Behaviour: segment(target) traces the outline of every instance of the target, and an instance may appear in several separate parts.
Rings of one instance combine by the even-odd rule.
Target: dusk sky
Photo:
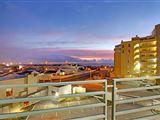
[[[19,61],[30,61],[36,57],[45,58],[45,56],[53,56],[57,55],[66,56],[83,59],[113,59],[113,54],[114,46],[120,43],[121,40],[130,40],[130,38],[136,35],[143,36],[149,35],[153,29],[155,25],[160,23],[160,1],[148,0],[139,0],[134,1],[130,0],[86,0],[0,0],[0,62]]]

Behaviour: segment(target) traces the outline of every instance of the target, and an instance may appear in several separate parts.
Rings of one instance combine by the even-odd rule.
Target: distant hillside
[[[53,54],[51,55],[44,56],[38,57],[36,58],[35,61],[40,62],[48,61],[49,62],[67,62],[65,61],[72,62],[76,62],[81,63],[87,65],[95,64],[96,65],[100,64],[103,65],[108,64],[109,65],[113,65],[113,60],[108,60],[104,59],[98,60],[92,59],[94,60],[80,60],[82,59],[72,57],[59,54]]]

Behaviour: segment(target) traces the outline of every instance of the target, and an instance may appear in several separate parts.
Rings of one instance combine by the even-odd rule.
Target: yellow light
[[[140,62],[137,62],[137,63],[134,68],[134,69],[136,72],[140,72],[141,65]]]
[[[137,55],[133,58],[136,59],[140,57],[140,55]]]
[[[152,68],[156,68],[157,67],[156,63],[155,65],[151,65]]]
[[[133,52],[135,53],[139,53],[139,49],[138,49]]]
[[[9,67],[10,66],[7,62],[6,66]]]
[[[21,108],[16,108],[13,110],[11,110],[11,114],[12,113],[22,112]]]
[[[147,80],[149,77],[149,75],[146,75]]]
[[[152,45],[156,45],[157,41],[153,41],[152,44]]]
[[[155,58],[150,61],[156,62],[157,60],[157,58]]]
[[[152,47],[151,49],[152,51],[156,51],[157,49],[157,47]]]
[[[58,97],[59,95],[58,91],[57,93],[56,91],[55,96]]]
[[[135,48],[139,47],[139,44],[135,44],[137,45],[134,45],[134,49]]]
[[[45,64],[48,64],[48,61],[45,61]]]
[[[19,69],[22,69],[24,67],[21,65],[19,65]]]

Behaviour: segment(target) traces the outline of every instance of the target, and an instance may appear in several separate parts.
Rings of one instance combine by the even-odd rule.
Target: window
[[[129,47],[132,45],[128,44],[128,48]]]
[[[13,96],[13,89],[12,88],[8,88],[7,90],[6,88],[6,97],[10,97]]]

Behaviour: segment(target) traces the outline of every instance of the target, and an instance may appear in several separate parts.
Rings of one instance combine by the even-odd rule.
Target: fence
[[[35,101],[52,100],[60,98],[66,98],[84,96],[97,96],[101,95],[104,97],[99,97],[104,99],[99,102],[100,103],[96,103],[80,105],[70,106],[66,107],[54,108],[39,110],[30,111],[24,112],[10,113],[0,114],[0,119],[16,118],[18,117],[29,116],[46,113],[51,112],[59,112],[67,110],[87,109],[88,108],[103,107],[103,113],[89,116],[83,116],[85,117],[80,116],[81,118],[77,117],[71,119],[76,120],[88,120],[103,119],[107,120],[107,117],[111,115],[112,116],[112,120],[124,120],[126,116],[128,118],[126,119],[134,120],[132,119],[138,120],[142,120],[159,119],[160,117],[159,110],[160,112],[160,85],[156,85],[142,84],[143,86],[140,85],[140,83],[148,83],[145,81],[155,80],[159,80],[160,78],[160,77],[156,76],[158,77],[152,77],[130,78],[125,78],[115,79],[113,80],[112,97],[112,114],[108,114],[107,105],[108,92],[107,89],[107,80],[97,80],[79,81],[67,82],[45,83],[28,84],[14,85],[1,85],[0,88],[21,88],[38,87],[42,88],[43,87],[56,86],[73,85],[92,84],[99,83],[103,84],[104,88],[105,89],[100,91],[84,92],[86,93],[65,94],[57,96],[54,95],[40,96],[21,98],[0,99],[0,104],[16,103],[28,101]],[[126,104],[126,106],[123,106],[123,109],[120,109],[119,105],[123,105]],[[126,108],[131,105],[135,106],[137,107],[131,108]],[[119,85],[127,85],[124,87],[119,87]],[[143,104],[147,102],[152,103],[150,104]],[[133,85],[138,82],[135,86]]]
[[[160,95],[159,88],[160,90],[160,85],[149,85],[140,86],[142,85],[136,86],[133,85],[135,81],[138,81],[140,83],[139,81],[143,81],[141,82],[143,83],[149,80],[156,80],[160,79],[160,77],[142,77],[140,78],[127,78],[115,79],[113,80],[112,99],[113,104],[112,105],[112,120],[120,120],[120,116],[124,116],[122,118],[125,119],[124,117],[126,115],[128,119],[133,120],[133,119],[138,120],[147,120],[156,119],[156,120],[160,118],[160,114],[155,110],[159,111],[157,110],[160,108],[160,104],[158,99],[160,99]],[[138,107],[121,110],[119,110],[118,106],[123,105],[125,104],[128,104],[137,105]],[[124,87],[120,89],[118,89],[118,85],[127,84],[129,83],[131,84],[127,86],[131,86],[133,87],[126,88]],[[118,96],[121,96],[122,93],[124,97],[125,96],[124,93],[128,93],[128,95],[130,95],[125,98],[121,97],[118,98]],[[142,94],[140,95],[132,95],[133,92],[135,94],[137,91],[137,94]],[[152,104],[155,102],[153,101],[158,101],[157,104]],[[149,103],[145,102],[148,101]],[[154,113],[152,112],[155,111]],[[128,113],[128,117],[127,115]],[[141,113],[143,114],[140,114]],[[132,115],[133,114],[135,115]]]
[[[33,97],[29,98],[14,98],[4,99],[0,99],[0,105],[5,104],[12,103],[16,103],[30,101],[38,101],[55,99],[60,98],[65,98],[83,96],[90,96],[103,95],[104,97],[104,102],[97,103],[91,104],[80,105],[64,107],[57,108],[53,108],[41,110],[37,110],[24,112],[8,113],[6,113],[0,114],[0,119],[4,119],[21,117],[34,115],[41,114],[48,112],[57,112],[67,110],[73,110],[90,108],[99,107],[103,107],[104,109],[104,110],[103,114],[96,115],[90,116],[86,116],[82,118],[74,118],[72,119],[77,120],[86,119],[84,120],[90,119],[94,120],[95,119],[103,119],[107,120],[107,81],[105,80],[90,80],[86,81],[82,81],[66,82],[48,83],[44,83],[28,84],[10,85],[1,85],[0,88],[21,88],[38,87],[43,87],[56,86],[73,85],[91,84],[98,83],[103,83],[104,87],[104,90],[102,91],[98,91],[82,93],[70,94],[66,94],[57,96],[53,95]]]

